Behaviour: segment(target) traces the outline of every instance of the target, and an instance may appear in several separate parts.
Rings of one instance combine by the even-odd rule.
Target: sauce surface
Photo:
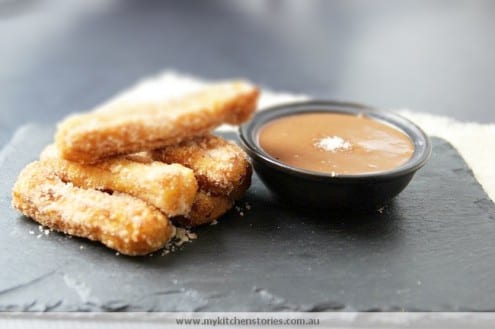
[[[362,116],[332,113],[304,113],[284,117],[268,122],[261,128],[258,136],[259,144],[264,151],[280,161],[293,167],[335,175],[343,174],[348,175],[370,173],[390,170],[404,164],[414,154],[414,146],[410,138],[400,130],[385,123]]]

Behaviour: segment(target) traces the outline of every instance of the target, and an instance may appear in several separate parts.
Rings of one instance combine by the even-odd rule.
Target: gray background
[[[37,121],[53,123],[69,113],[88,109],[139,79],[166,69],[173,69],[209,78],[245,77],[273,89],[312,94],[318,97],[361,102],[380,107],[404,107],[451,116],[462,120],[495,121],[493,106],[495,99],[495,1],[400,1],[386,0],[364,1],[258,1],[226,1],[87,0],[83,1],[45,0],[0,0],[0,145],[4,143],[20,123]]]
[[[492,104],[495,97],[494,53],[495,1],[124,1],[0,0],[0,145],[4,144],[22,122],[43,121],[49,126],[31,126],[0,154],[1,170],[1,266],[0,277],[0,304],[2,309],[51,310],[127,310],[140,309],[173,310],[277,309],[322,310],[495,310],[495,244],[494,207],[460,158],[449,146],[436,139],[434,158],[384,215],[362,221],[332,216],[331,222],[273,206],[267,192],[256,179],[247,197],[256,207],[241,221],[233,211],[220,226],[203,228],[199,239],[171,257],[120,258],[101,246],[77,239],[71,240],[56,234],[36,241],[27,231],[38,227],[9,208],[11,186],[21,167],[36,157],[41,147],[52,139],[53,123],[69,113],[88,109],[141,78],[168,68],[208,78],[246,77],[272,89],[308,93],[318,97],[362,102],[381,107],[405,107],[480,122],[495,122]],[[93,295],[85,296],[86,287]]]

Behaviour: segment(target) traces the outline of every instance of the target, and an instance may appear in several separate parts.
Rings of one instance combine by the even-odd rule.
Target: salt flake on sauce
[[[319,139],[314,144],[316,147],[325,151],[334,152],[342,150],[347,150],[351,148],[351,144],[349,142],[338,136],[330,136]]]

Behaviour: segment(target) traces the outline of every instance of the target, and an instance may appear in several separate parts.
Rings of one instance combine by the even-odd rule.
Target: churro
[[[56,143],[63,158],[84,163],[94,163],[106,157],[155,149],[175,144],[194,136],[204,135],[223,123],[240,124],[248,119],[256,107],[259,91],[254,85],[241,81],[235,81],[211,85],[198,92],[189,94],[181,98],[164,102],[136,103],[117,102],[106,105],[110,108],[69,117],[59,125],[56,135]]]
[[[112,158],[92,165],[88,165],[70,161],[61,158],[55,145],[49,145],[42,153],[40,158],[46,164],[50,166],[63,181],[70,182],[76,186],[87,189],[110,190],[125,193],[141,199],[156,207],[169,216],[187,215],[195,198],[198,188],[195,176],[192,170],[179,164],[167,164],[153,160],[147,163],[145,154],[137,154],[133,156]]]
[[[213,222],[232,208],[234,201],[240,199],[249,187],[251,182],[252,168],[245,153],[234,143],[210,134],[191,139],[180,144],[167,147],[150,152],[152,159],[169,163],[179,163],[193,170],[199,185],[199,192],[188,215],[171,218],[176,223],[190,227],[202,225]]]
[[[232,81],[210,85],[199,91],[171,100],[132,101],[124,98],[106,104],[88,113],[73,115],[59,124],[55,137],[55,144],[47,147],[40,156],[40,160],[28,165],[20,174],[13,188],[13,206],[25,215],[52,229],[97,241],[125,255],[143,255],[164,247],[175,233],[174,223],[190,227],[211,223],[230,210],[236,201],[242,197],[251,184],[252,168],[245,154],[237,145],[211,133],[215,128],[224,123],[238,125],[248,120],[256,107],[259,95],[258,87],[244,81]]]
[[[238,187],[245,185],[249,186],[252,171],[251,166],[244,151],[234,143],[226,140],[220,137],[209,134],[208,135],[197,137],[175,145],[152,151],[151,155],[154,160],[161,161],[167,163],[179,163],[193,170],[199,185],[201,189],[214,195],[221,196],[228,196],[237,199],[244,191],[235,195],[230,195],[234,192],[239,192]]]
[[[174,234],[174,229],[167,217],[157,209],[141,200],[125,194],[117,193],[110,194],[100,191],[75,187],[70,183],[66,183],[48,166],[38,161],[29,165],[21,172],[13,189],[13,205],[25,215],[50,228],[73,235],[99,241],[110,248],[127,255],[143,255],[162,248]]]

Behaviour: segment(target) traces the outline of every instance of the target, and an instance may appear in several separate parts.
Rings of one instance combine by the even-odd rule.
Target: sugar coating
[[[98,241],[117,251],[115,255],[145,255],[166,246],[176,246],[196,238],[195,234],[175,228],[167,218],[173,216],[174,222],[190,227],[211,223],[232,208],[235,200],[239,199],[250,185],[252,168],[245,154],[237,145],[209,134],[211,130],[223,123],[238,124],[247,120],[256,107],[259,90],[248,82],[234,81],[210,86],[200,91],[171,101],[111,102],[91,113],[72,116],[60,124],[55,137],[56,145],[48,146],[41,156],[41,160],[28,165],[21,173],[13,189],[13,205],[27,216],[52,229]],[[49,234],[50,230],[41,230],[37,238]],[[158,148],[163,152],[164,157],[154,158],[159,153]]]
[[[248,179],[247,185],[249,186],[252,170],[251,166],[244,151],[234,143],[226,140],[220,137],[209,134],[202,136],[190,139],[181,143],[153,151],[151,155],[154,160],[161,161],[168,163],[179,163],[193,170],[199,185],[201,189],[214,195],[227,196],[237,199],[239,195],[231,195],[235,192],[240,192],[241,195],[245,191],[237,191]]]
[[[66,183],[48,166],[42,162],[36,161],[27,166],[20,174],[13,188],[13,206],[27,216],[32,218],[41,224],[55,230],[101,242],[110,248],[127,255],[144,255],[159,249],[166,245],[174,233],[174,229],[166,215],[154,207],[141,200],[126,194],[118,193],[110,194],[96,190],[79,188],[70,183]]]
[[[235,81],[210,85],[197,92],[189,94],[174,100],[136,103],[124,101],[109,103],[106,108],[85,114],[73,115],[59,124],[55,139],[63,158],[83,163],[94,163],[106,157],[122,154],[127,154],[154,149],[178,143],[193,136],[204,135],[223,123],[239,124],[247,120],[255,110],[259,94],[259,90],[252,84],[242,81]]]
[[[155,161],[146,162],[139,162],[126,157],[118,157],[109,159],[93,165],[82,164],[61,158],[55,145],[49,145],[42,153],[40,158],[43,163],[52,168],[61,179],[72,183],[76,186],[88,189],[108,190],[125,193],[141,199],[160,209],[169,216],[184,215],[189,213],[198,189],[194,171],[179,164],[167,164]]]

